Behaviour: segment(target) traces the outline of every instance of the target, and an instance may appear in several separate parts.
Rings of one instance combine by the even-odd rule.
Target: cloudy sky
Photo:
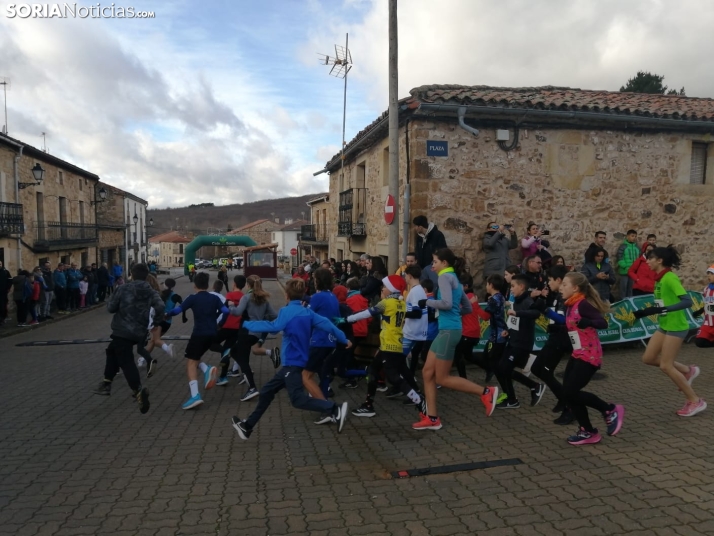
[[[347,140],[387,108],[387,0],[203,0],[114,0],[114,5],[155,12],[155,19],[9,18],[6,3],[0,4],[0,76],[11,79],[8,94],[9,135],[41,148],[41,132],[46,132],[49,152],[100,175],[106,181],[148,199],[151,207],[179,206],[198,202],[231,203],[325,191],[328,176],[312,177],[340,147],[343,84],[318,63],[318,52],[331,53],[348,31],[355,66],[349,77]],[[401,0],[399,18],[400,98],[418,85],[444,83],[522,86],[549,85],[616,90],[639,69],[664,74],[669,87],[685,87],[689,96],[714,97],[714,75],[709,59],[714,43],[714,8],[709,0],[549,0],[545,1],[519,0]]]

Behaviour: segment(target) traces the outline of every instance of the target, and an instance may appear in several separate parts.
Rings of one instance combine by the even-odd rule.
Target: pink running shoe
[[[707,404],[704,399],[700,398],[698,402],[694,403],[687,401],[683,408],[677,411],[677,415],[684,417],[690,417],[695,415],[703,411],[707,408]]]
[[[698,366],[694,365],[690,365],[689,370],[684,376],[690,386],[691,386],[694,380],[695,379],[699,376],[700,372],[700,368]]]

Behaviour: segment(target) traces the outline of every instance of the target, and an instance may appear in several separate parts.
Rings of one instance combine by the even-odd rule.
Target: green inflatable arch
[[[254,246],[258,244],[248,236],[239,235],[233,236],[207,235],[200,235],[186,246],[184,252],[184,274],[188,276],[189,270],[188,266],[195,264],[195,254],[197,250],[204,246]]]

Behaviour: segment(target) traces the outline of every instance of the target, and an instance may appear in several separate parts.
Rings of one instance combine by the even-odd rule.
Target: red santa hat
[[[382,279],[383,285],[390,290],[391,293],[397,293],[402,294],[406,289],[406,284],[405,280],[401,277],[396,275],[391,275]]]

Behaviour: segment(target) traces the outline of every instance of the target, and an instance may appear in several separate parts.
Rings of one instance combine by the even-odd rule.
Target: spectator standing
[[[4,266],[2,261],[0,261],[0,326],[6,322],[8,314],[8,295],[12,287],[12,277],[9,271]]]
[[[429,222],[424,214],[414,218],[413,221],[417,234],[416,243],[416,257],[417,263],[422,269],[422,280],[427,279],[432,280],[435,286],[438,286],[438,274],[434,273],[431,267],[434,253],[438,250],[443,248],[447,248],[447,244],[443,234],[433,222]]]
[[[87,268],[86,277],[87,275],[88,288],[86,301],[86,305],[94,305],[97,301],[98,286],[97,281],[97,267],[96,263],[92,263],[90,267]]]
[[[405,258],[405,263],[398,268],[395,274],[400,276],[405,277],[405,271],[408,266],[417,265],[416,256],[416,252],[408,252]]]
[[[484,275],[484,281],[488,276],[496,274],[502,275],[507,266],[511,264],[509,256],[509,251],[518,247],[518,243],[516,234],[510,225],[500,225],[495,222],[490,222],[484,235],[483,242],[483,249],[485,254]]]
[[[627,275],[630,268],[641,254],[641,252],[637,244],[637,231],[630,228],[627,232],[625,239],[618,249],[617,255],[618,265],[618,272],[620,276],[620,299],[632,296],[633,284],[633,280]]]
[[[602,247],[588,248],[586,262],[581,271],[586,277],[588,281],[595,289],[598,293],[602,301],[608,303],[611,301],[611,286],[615,284],[616,278],[612,266],[604,260],[608,257],[607,252]]]
[[[50,315],[52,302],[54,298],[54,293],[55,285],[50,262],[45,262],[42,271],[42,276],[44,281],[45,287],[44,297],[41,309],[42,314],[40,315],[45,319],[52,319],[54,318]]]
[[[594,241],[590,244],[588,248],[584,254],[584,258],[587,258],[589,250],[593,248],[601,248],[605,249],[606,239],[607,241],[607,235],[605,231],[597,231],[594,236]],[[606,256],[605,262],[609,263],[609,260]]]
[[[28,302],[30,298],[32,290],[28,287],[27,276],[30,274],[26,271],[20,269],[12,281],[13,287],[13,300],[15,301],[16,307],[17,326],[20,327],[26,326],[26,323],[28,311]]]
[[[387,274],[386,268],[383,261],[380,257],[370,257],[365,264],[367,275],[363,282],[361,282],[360,293],[371,302],[381,296],[382,280]]]
[[[83,275],[77,268],[76,264],[72,263],[69,270],[66,271],[67,283],[67,289],[69,297],[68,304],[69,311],[76,311],[80,305],[80,297],[79,282],[83,279]]]
[[[106,297],[107,289],[109,286],[109,272],[106,263],[102,263],[102,265],[98,268],[97,273],[97,297],[99,302],[104,302]]]
[[[59,263],[52,275],[55,286],[55,294],[57,302],[58,312],[60,314],[67,314],[67,300],[68,296],[67,292],[67,281],[65,271],[65,266],[63,263]]]
[[[123,282],[123,268],[118,261],[115,261],[111,273],[114,278],[114,286],[120,286]]]
[[[656,247],[647,241],[642,248],[643,253],[633,264],[628,271],[628,275],[633,282],[633,296],[653,294],[657,275],[648,265],[648,254]]]

